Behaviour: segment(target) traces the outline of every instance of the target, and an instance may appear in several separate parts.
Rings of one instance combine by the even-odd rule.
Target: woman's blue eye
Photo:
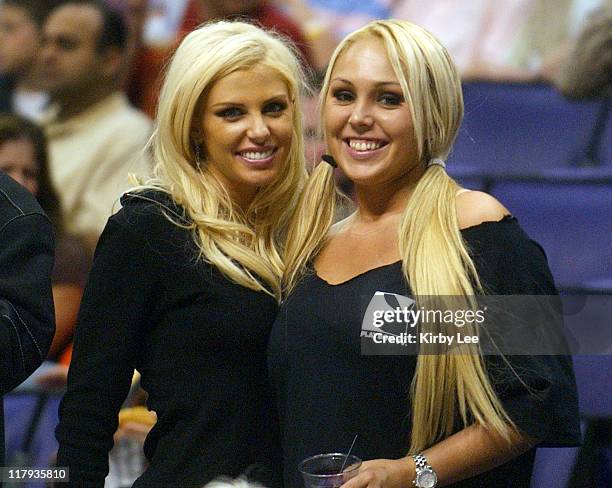
[[[399,105],[402,103],[403,99],[402,97],[396,94],[389,93],[385,93],[379,97],[379,100],[382,104],[387,105]]]
[[[242,110],[236,107],[231,107],[222,110],[216,113],[217,116],[222,118],[229,119],[234,119],[239,117],[243,114]]]
[[[264,113],[280,113],[284,111],[287,107],[287,104],[283,102],[271,102],[267,104],[266,104],[263,110]]]
[[[353,100],[353,95],[350,91],[346,90],[337,90],[332,93],[332,94],[335,99],[341,102],[349,102]]]

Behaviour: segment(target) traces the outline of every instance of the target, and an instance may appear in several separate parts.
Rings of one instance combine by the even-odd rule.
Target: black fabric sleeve
[[[148,230],[145,224],[133,228],[123,217],[125,209],[110,219],[98,243],[90,276],[84,293],[74,338],[74,350],[68,378],[68,388],[60,406],[60,421],[55,433],[59,442],[58,465],[70,467],[70,486],[102,488],[108,471],[108,453],[113,445],[113,436],[118,424],[118,412],[128,392],[142,342],[143,327],[150,321],[158,278],[155,262],[151,259],[143,236]]]
[[[0,395],[10,391],[28,377],[43,361],[49,349],[55,328],[54,313],[51,289],[51,273],[53,265],[53,235],[51,225],[47,217],[39,213],[24,213],[13,218],[0,229]]]
[[[579,414],[576,387],[571,358],[563,355],[514,355],[505,357],[508,362],[498,355],[485,358],[490,376],[505,409],[520,431],[539,441],[540,447],[573,446],[580,444]],[[501,295],[558,295],[542,248],[528,237],[516,221],[506,221],[497,226],[494,235],[489,236],[497,245],[493,245],[488,260],[495,270],[495,277],[491,280],[489,293]]]

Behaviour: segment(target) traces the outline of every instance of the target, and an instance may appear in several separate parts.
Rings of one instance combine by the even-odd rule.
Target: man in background
[[[37,70],[37,55],[40,49],[42,26],[51,11],[61,4],[63,0],[0,0],[0,112],[13,112],[34,121],[38,121],[48,102],[47,94],[40,90],[40,77]]]
[[[108,218],[113,212],[120,196],[129,186],[128,173],[143,174],[148,173],[143,150],[151,132],[151,122],[144,114],[131,107],[119,87],[124,68],[127,37],[127,29],[122,17],[99,2],[70,0],[51,13],[43,28],[43,46],[40,56],[43,86],[50,95],[53,104],[45,120],[50,152],[50,175],[60,197],[67,229],[81,238],[90,249],[94,248]]]

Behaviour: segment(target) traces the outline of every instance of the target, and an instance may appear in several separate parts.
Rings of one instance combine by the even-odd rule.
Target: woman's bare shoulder
[[[487,221],[499,221],[505,216],[510,215],[510,211],[494,197],[484,192],[478,191],[462,191],[456,195],[456,203],[457,215],[460,229],[475,226]]]

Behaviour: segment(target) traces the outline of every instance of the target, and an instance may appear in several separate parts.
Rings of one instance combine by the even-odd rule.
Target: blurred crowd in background
[[[576,58],[589,49],[582,45],[577,57],[574,46],[584,28],[600,23],[609,38],[612,4],[611,0],[471,0],[457,3],[449,0],[375,0],[368,2],[353,0],[108,0],[101,2],[109,11],[96,10],[92,2],[57,0],[0,0],[0,112],[12,112],[43,126],[49,143],[49,177],[58,194],[67,230],[81,238],[91,253],[121,189],[126,189],[125,168],[135,173],[146,171],[137,157],[151,131],[164,64],[182,38],[199,24],[221,18],[241,17],[281,32],[294,42],[311,72],[315,88],[339,39],[373,19],[393,17],[411,20],[433,32],[449,50],[465,80],[489,80],[501,82],[545,82],[558,85],[567,95],[588,96],[598,91],[611,67],[610,54],[593,53],[578,67]],[[316,138],[316,95],[307,102],[308,160],[313,161],[322,148]]]

